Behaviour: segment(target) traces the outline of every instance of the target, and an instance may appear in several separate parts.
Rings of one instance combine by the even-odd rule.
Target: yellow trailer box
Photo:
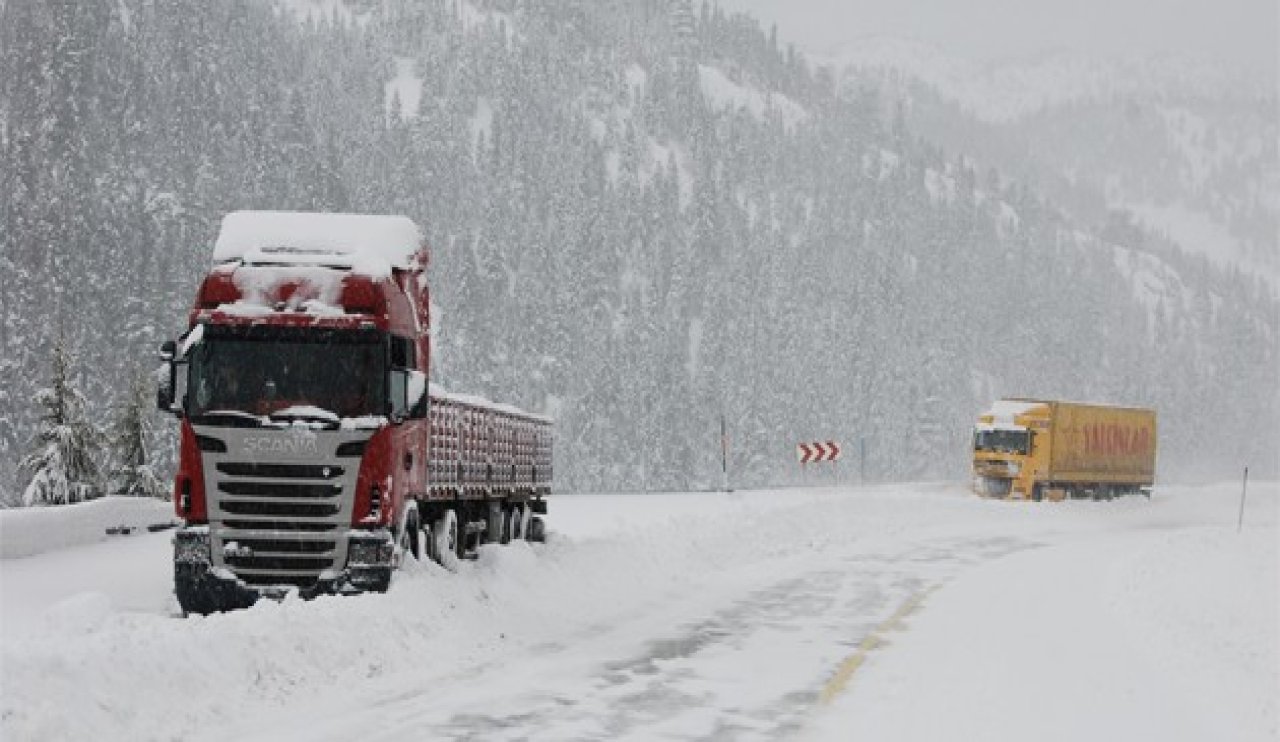
[[[1063,499],[1069,497],[1109,498],[1116,495],[1149,491],[1154,481],[1156,446],[1156,415],[1152,409],[1046,400],[1001,399],[980,416],[974,432],[974,489],[983,495],[1024,499]]]

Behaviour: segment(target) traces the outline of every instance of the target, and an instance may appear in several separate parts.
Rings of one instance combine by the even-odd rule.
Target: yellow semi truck
[[[1156,453],[1156,413],[1149,409],[1033,399],[1001,399],[979,417],[973,436],[974,490],[982,496],[1029,500],[1080,498],[1106,499],[1123,494],[1149,494],[1154,481]]]

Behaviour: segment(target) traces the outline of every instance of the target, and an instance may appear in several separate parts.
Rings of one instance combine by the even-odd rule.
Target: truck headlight
[[[209,565],[211,563],[210,538],[208,531],[201,530],[199,531],[180,531],[174,535],[175,562],[177,563]]]

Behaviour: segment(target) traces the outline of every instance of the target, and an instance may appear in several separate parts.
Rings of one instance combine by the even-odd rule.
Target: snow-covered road
[[[1277,738],[1277,486],[1251,486],[1245,533],[1235,534],[1236,487],[1161,488],[1153,500],[1027,504],[984,501],[948,484],[722,494],[561,496],[552,503],[550,543],[488,548],[456,574],[418,564],[399,577],[389,594],[264,604],[233,614],[178,619],[168,592],[168,534],[142,534],[0,562],[4,739],[732,739],[1049,739],[1126,738],[1266,740]]]

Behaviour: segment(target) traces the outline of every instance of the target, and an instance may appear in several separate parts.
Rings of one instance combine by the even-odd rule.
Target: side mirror
[[[167,340],[162,343],[159,350],[159,354],[162,364],[157,370],[157,392],[156,401],[157,409],[162,412],[172,412],[174,397],[174,379],[175,373],[173,361],[176,350],[176,343],[172,340]]]
[[[157,389],[156,402],[158,411],[174,414],[181,417],[183,413],[183,406],[175,404],[176,400],[179,395],[179,382],[185,382],[185,376],[179,376],[179,366],[185,366],[185,361],[176,360],[177,344],[172,340],[167,340],[160,347],[159,354],[162,364],[157,370]],[[186,395],[184,387],[182,394]]]
[[[157,386],[156,405],[158,410],[162,412],[172,412],[173,400],[174,402],[172,375],[172,366],[168,365],[157,368]]]

